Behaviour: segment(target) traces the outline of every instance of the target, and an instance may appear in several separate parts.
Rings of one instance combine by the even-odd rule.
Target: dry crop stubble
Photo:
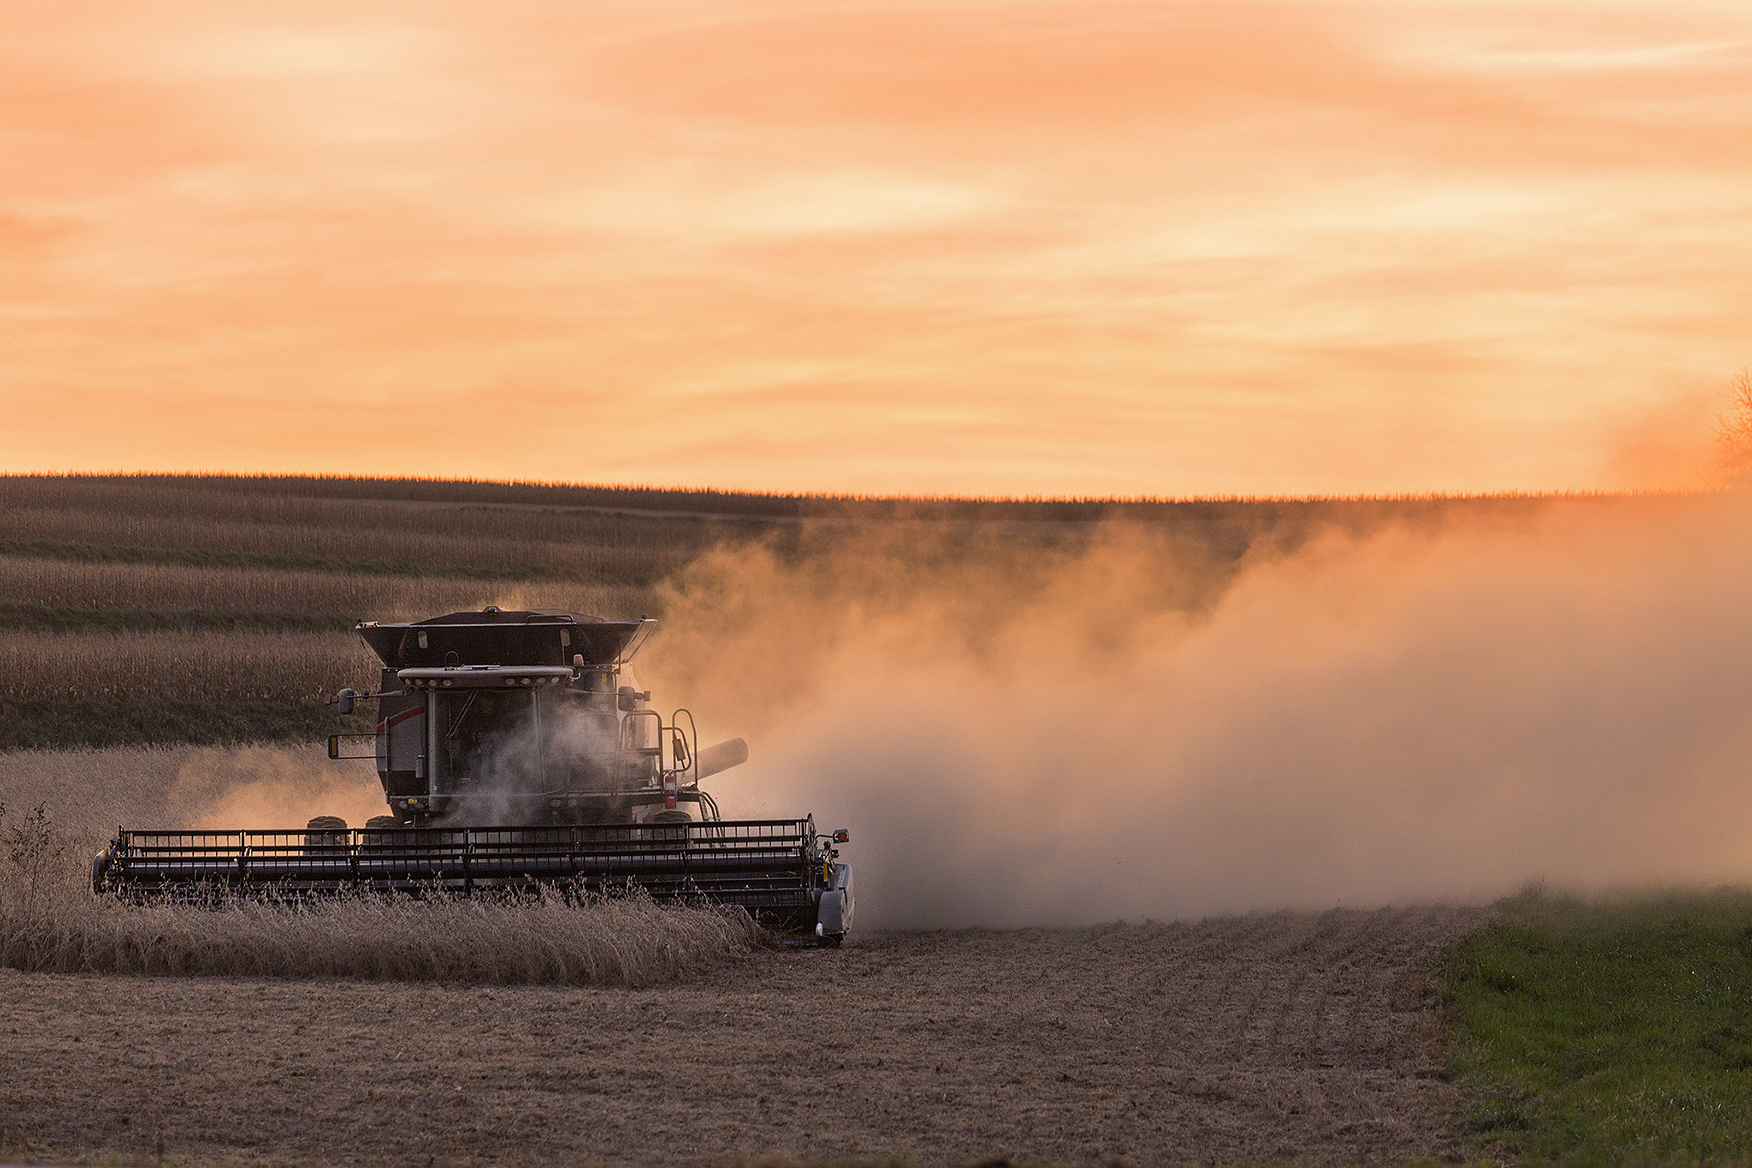
[[[1420,993],[1434,957],[1475,924],[1477,913],[1417,909],[1368,914],[1348,910],[1319,916],[1283,915],[1086,929],[865,934],[839,950],[753,952],[678,985],[645,990],[241,979],[61,977],[0,970],[0,1007],[18,1026],[12,1073],[0,1081],[0,1108],[26,1114],[41,1163],[125,1162],[144,1118],[164,1115],[167,1155],[182,1164],[295,1163],[629,1164],[746,1162],[971,1164],[1002,1156],[1013,1162],[1405,1164],[1466,1155],[1458,1094],[1440,1075],[1436,1002]]]

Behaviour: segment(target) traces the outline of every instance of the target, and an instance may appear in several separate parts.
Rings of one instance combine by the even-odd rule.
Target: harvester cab
[[[298,831],[197,833],[121,831],[93,868],[96,885],[122,894],[212,895],[216,889],[290,897],[358,890],[462,893],[546,884],[602,894],[635,887],[658,899],[698,898],[741,907],[773,926],[837,945],[851,925],[854,907],[850,867],[837,859],[848,832],[817,833],[812,819],[726,821],[701,782],[748,759],[741,738],[700,748],[692,715],[683,708],[665,720],[638,685],[629,664],[656,621],[613,621],[561,611],[506,611],[490,607],[408,623],[360,622],[355,629],[383,663],[378,691],[365,696],[346,689],[328,700],[350,714],[362,699],[379,703],[374,733],[331,737],[330,758],[374,759],[389,811],[356,832],[329,816]]]
[[[390,810],[407,827],[443,823],[542,825],[705,821],[719,818],[699,780],[747,760],[746,745],[737,739],[700,751],[691,713],[680,709],[666,722],[632,675],[630,663],[655,621],[611,622],[567,612],[508,612],[490,608],[478,613],[458,613],[409,624],[360,623],[356,630],[383,662],[376,733],[330,738],[331,758],[374,757]],[[348,754],[345,743],[370,738],[370,754]]]

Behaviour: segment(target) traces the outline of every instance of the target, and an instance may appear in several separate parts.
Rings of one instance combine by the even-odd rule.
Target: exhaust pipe
[[[746,762],[748,758],[748,748],[743,738],[735,738],[700,750],[697,757],[697,776],[701,780]]]

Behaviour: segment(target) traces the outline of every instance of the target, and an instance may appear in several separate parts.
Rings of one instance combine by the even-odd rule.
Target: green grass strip
[[[1585,903],[1529,893],[1506,903],[1503,921],[1458,947],[1450,967],[1446,999],[1454,1041],[1451,1070],[1473,1100],[1470,1124],[1481,1140],[1521,1159],[1568,1164],[1666,1164],[1752,1161],[1752,890],[1726,890],[1610,903]]]

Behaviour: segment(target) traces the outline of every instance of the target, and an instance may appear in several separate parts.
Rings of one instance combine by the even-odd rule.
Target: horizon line
[[[1704,496],[1724,493],[1724,488],[1663,488],[1524,490],[1466,492],[1434,490],[1379,493],[1287,495],[1245,494],[1168,496],[1159,495],[1109,496],[1081,495],[893,494],[780,490],[671,484],[586,482],[582,481],[433,475],[379,475],[333,472],[291,472],[212,470],[149,471],[143,470],[72,470],[64,471],[0,471],[0,479],[155,479],[261,481],[284,480],[318,483],[398,483],[688,495],[729,499],[742,498],[777,502],[983,504],[1167,506],[1187,504],[1416,502],[1658,498]]]

